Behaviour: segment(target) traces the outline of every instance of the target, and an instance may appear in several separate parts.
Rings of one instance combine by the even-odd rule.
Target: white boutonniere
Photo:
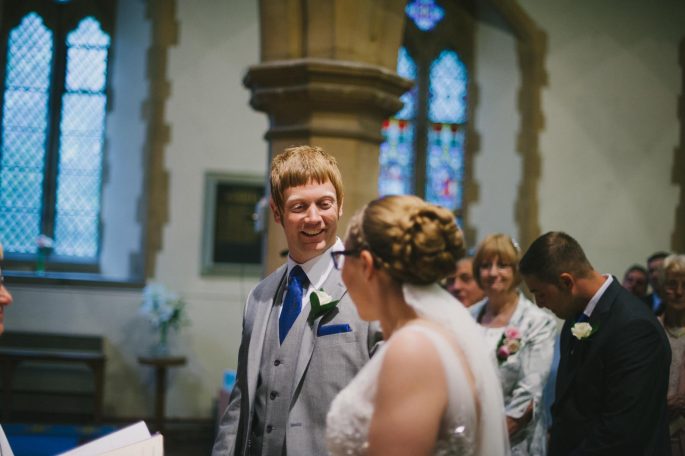
[[[333,300],[333,298],[321,289],[322,290],[314,290],[310,295],[310,311],[308,319],[309,321],[313,321],[318,317],[327,313],[331,310],[336,307],[340,300]]]
[[[578,322],[580,323],[575,323],[571,329],[572,335],[579,340],[583,340],[588,338],[594,334],[599,326],[593,327],[587,322]]]

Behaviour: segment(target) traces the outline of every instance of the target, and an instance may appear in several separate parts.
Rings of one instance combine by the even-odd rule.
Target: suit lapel
[[[606,324],[607,318],[620,286],[614,276],[612,282],[606,290],[598,302],[590,318],[589,322],[592,328],[596,328],[595,333],[587,340],[576,340],[572,343],[573,335],[572,337],[571,329],[575,322],[567,320],[562,328],[561,343],[562,357],[561,355],[559,370],[560,374],[558,380],[556,394],[558,403],[568,391],[578,371],[581,369],[584,362],[602,343],[602,327]]]
[[[317,332],[322,320],[327,314],[316,318],[313,322],[307,321],[304,328],[295,373],[293,391],[296,391],[301,383],[310,361],[317,342]],[[341,299],[346,291],[344,284],[341,279],[339,271],[333,269],[326,280],[323,285],[323,290],[331,296],[335,300]],[[307,314],[312,309],[308,306],[306,310]],[[330,312],[337,312],[336,308]],[[294,401],[297,395],[293,395]]]
[[[263,292],[250,303],[252,307],[251,312],[254,312],[254,317],[248,355],[248,364],[247,381],[248,387],[249,403],[253,404],[259,373],[260,365],[269,316],[273,306],[280,301],[285,286],[287,267],[283,267],[283,271],[274,273],[271,277],[273,279],[271,283],[265,284]]]

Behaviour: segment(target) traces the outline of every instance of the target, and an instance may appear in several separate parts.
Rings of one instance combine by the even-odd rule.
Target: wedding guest
[[[3,248],[2,244],[0,242],[0,335],[4,332],[5,328],[4,321],[5,311],[5,307],[11,304],[13,300],[11,295],[9,291],[5,286],[4,281],[4,276],[2,272]]]
[[[671,450],[672,456],[685,456],[685,450],[685,255],[669,255],[664,261],[660,276],[660,286],[663,291],[664,312],[661,318],[672,352],[668,389],[667,403],[670,415]]]
[[[286,263],[261,281],[250,293],[244,310],[242,339],[238,356],[237,379],[221,421],[212,454],[224,456],[261,454],[266,455],[325,455],[325,418],[331,401],[368,360],[380,336],[376,325],[360,319],[329,253],[344,246],[335,234],[343,205],[342,177],[335,158],[317,146],[290,147],[272,159],[270,179],[271,197],[270,206],[275,222],[282,226],[289,252]],[[335,307],[323,305],[329,298],[338,303]]]
[[[473,257],[468,256],[463,258],[458,261],[455,273],[446,279],[446,289],[462,303],[465,307],[469,307],[484,298],[484,294],[474,277],[473,268]]]
[[[467,312],[438,282],[454,271],[456,262],[464,253],[462,236],[451,211],[428,203],[415,196],[388,196],[373,201],[352,218],[345,241],[345,250],[332,252],[338,268],[342,266],[342,276],[361,317],[366,320],[379,320],[386,342],[371,360],[334,400],[327,418],[327,440],[329,451],[333,456],[354,455],[463,455],[484,456],[509,454],[500,387],[495,368],[488,356],[482,334]]]
[[[507,426],[513,455],[545,455],[547,429],[544,425],[544,404],[542,400],[543,391],[551,368],[557,324],[553,316],[538,308],[523,295],[519,288],[521,280],[518,270],[520,250],[511,238],[504,234],[494,234],[486,237],[479,246],[475,255],[473,268],[478,283],[485,293],[485,299],[469,309],[471,314],[482,327],[491,353],[496,355],[503,392]]]
[[[622,285],[624,288],[640,299],[644,299],[647,293],[648,279],[648,274],[646,268],[636,264],[628,268],[624,274]]]
[[[671,352],[664,330],[653,314],[611,276],[601,274],[593,268],[577,241],[564,232],[548,232],[534,241],[521,259],[520,271],[538,306],[547,308],[566,321],[561,331],[560,354],[548,454],[557,455],[666,455],[670,453],[666,399]]]
[[[648,257],[647,261],[648,277],[649,282],[652,292],[646,296],[645,295],[644,301],[649,307],[655,315],[661,315],[664,310],[662,299],[663,295],[659,279],[660,275],[660,270],[665,259],[669,254],[663,251],[659,251],[654,253]]]

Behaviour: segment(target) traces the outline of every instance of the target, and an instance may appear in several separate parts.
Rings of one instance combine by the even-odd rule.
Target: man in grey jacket
[[[287,149],[273,159],[270,178],[271,190],[270,207],[276,222],[283,227],[289,251],[287,262],[259,283],[250,293],[245,308],[236,382],[227,408],[223,415],[212,455],[313,455],[326,454],[324,437],[326,416],[331,401],[367,361],[380,335],[375,326],[361,320],[347,294],[339,272],[333,265],[331,252],[345,249],[336,235],[337,224],[342,212],[343,195],[341,174],[334,158],[318,147],[300,146]]]

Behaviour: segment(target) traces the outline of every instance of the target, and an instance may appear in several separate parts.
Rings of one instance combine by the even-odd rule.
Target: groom
[[[560,361],[557,376],[555,401],[552,410],[551,438],[549,444],[549,455],[670,455],[666,401],[671,355],[670,347],[662,327],[646,306],[621,286],[617,279],[594,270],[576,240],[562,232],[549,232],[535,240],[520,261],[520,272],[539,306],[548,308],[559,317],[566,320],[561,332]]]
[[[334,268],[331,251],[344,250],[343,244],[336,236],[337,223],[342,213],[343,194],[341,174],[334,158],[318,147],[300,146],[287,149],[273,159],[270,178],[271,194],[270,205],[275,221],[283,227],[289,251],[287,262],[259,283],[249,295],[244,311],[242,339],[239,351],[237,381],[221,421],[212,455],[326,455],[324,437],[327,411],[332,400],[368,360],[372,349],[380,336],[374,325],[361,321],[344,287],[338,270]],[[313,290],[322,290],[340,303],[322,313],[312,294]]]

